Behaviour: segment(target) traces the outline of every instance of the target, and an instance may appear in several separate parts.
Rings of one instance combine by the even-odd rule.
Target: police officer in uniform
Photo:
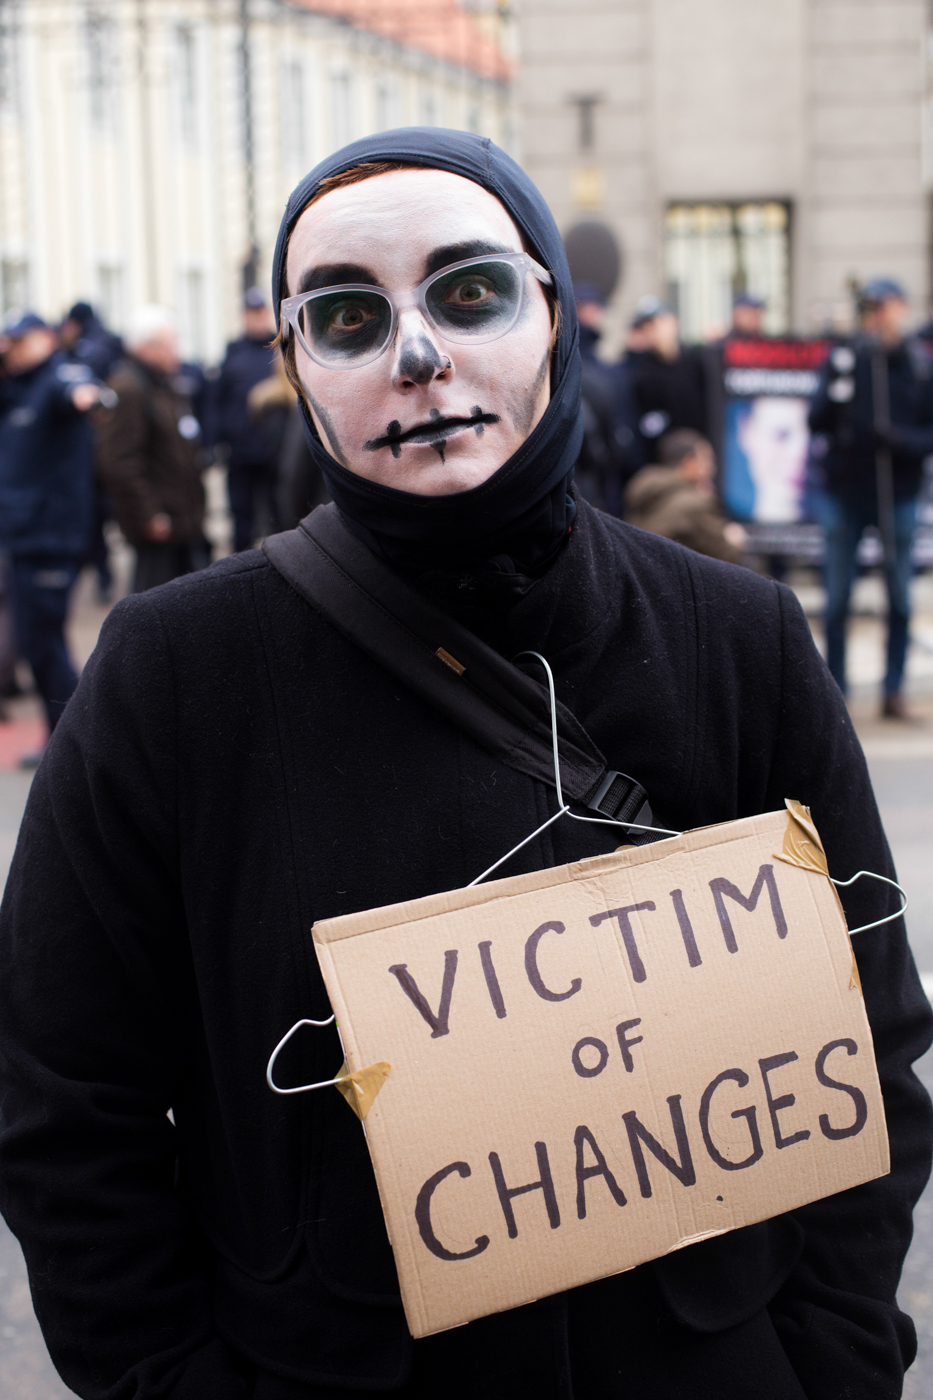
[[[69,598],[89,546],[93,521],[93,434],[86,414],[100,403],[102,389],[87,367],[70,363],[57,347],[57,333],[33,312],[22,312],[8,320],[0,338],[4,376],[0,381],[0,545],[9,555],[9,580],[14,626],[20,654],[29,662],[51,733],[78,681],[63,635]],[[32,767],[39,756],[32,755],[25,762]]]

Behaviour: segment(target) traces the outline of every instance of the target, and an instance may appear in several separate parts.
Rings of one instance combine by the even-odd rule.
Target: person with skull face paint
[[[413,1400],[491,1397],[764,1400],[897,1395],[916,1341],[894,1298],[912,1208],[929,1168],[930,1110],[909,1064],[930,1042],[931,1021],[900,922],[855,940],[887,1105],[892,1176],[570,1293],[413,1343],[408,1335],[363,1133],[337,1093],[278,1100],[263,1082],[269,1050],[295,1019],[329,1014],[307,930],[315,920],[464,885],[539,824],[553,799],[542,783],[498,761],[335,629],[257,550],[117,605],[35,780],[0,920],[0,1202],[25,1251],[38,1315],[63,1378],[87,1399],[332,1400],[375,1390]],[[571,284],[558,233],[537,189],[506,155],[478,136],[416,127],[358,141],[317,166],[292,195],[280,232],[273,283],[288,364],[302,398],[310,444],[343,523],[370,552],[508,658],[531,646],[550,658],[560,695],[613,764],[643,781],[662,826],[691,828],[781,807],[788,793],[811,805],[833,869],[893,872],[864,765],[840,697],[786,588],[607,518],[576,497],[571,478],[580,443],[580,372]],[[612,828],[558,822],[513,858],[510,871],[533,870],[613,848]],[[341,1053],[332,1026],[295,1047],[294,1084],[330,1077]],[[846,895],[849,924],[879,916],[868,893]]]

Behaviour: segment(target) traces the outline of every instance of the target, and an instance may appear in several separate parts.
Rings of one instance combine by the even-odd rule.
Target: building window
[[[593,94],[573,96],[569,100],[577,109],[577,148],[582,153],[590,153],[596,148],[596,110],[602,99],[599,95]]]
[[[790,319],[790,208],[786,202],[774,200],[761,202],[676,204],[668,208],[665,219],[665,262],[668,298],[678,313],[685,340],[709,340],[723,334],[730,324],[732,297],[743,290],[765,299],[765,330],[773,335],[787,332]]]
[[[117,72],[117,44],[116,25],[110,17],[98,10],[92,9],[87,12],[85,22],[85,41],[88,106],[91,124],[100,133],[113,130],[116,116]]]
[[[11,310],[23,308],[29,303],[29,285],[28,264],[24,259],[13,257],[0,258],[0,313],[4,318]]]
[[[331,75],[330,85],[331,97],[331,117],[332,149],[339,149],[354,139],[355,129],[353,106],[353,87],[351,74],[347,72],[339,72]]]
[[[180,273],[178,279],[178,310],[179,344],[182,359],[192,361],[202,360],[205,353],[205,298],[204,275],[200,269],[187,269]]]
[[[280,80],[281,88],[281,144],[283,165],[289,170],[304,172],[310,163],[308,132],[308,107],[306,71],[301,59],[289,57],[282,60]]]
[[[482,130],[481,110],[479,104],[475,102],[470,102],[467,107],[466,124],[467,130],[474,134],[480,135]]]
[[[178,127],[181,140],[192,145],[198,140],[198,87],[196,35],[192,26],[184,23],[175,29],[175,83],[177,98]]]
[[[125,323],[125,295],[124,270],[122,266],[109,263],[100,263],[97,270],[98,306],[102,320],[111,329],[121,329]]]
[[[426,90],[421,93],[420,106],[420,124],[424,126],[436,126],[438,122],[438,105],[435,93],[430,90]]]

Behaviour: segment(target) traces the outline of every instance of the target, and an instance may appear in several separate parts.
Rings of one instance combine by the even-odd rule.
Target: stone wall
[[[664,209],[672,201],[778,198],[792,207],[792,320],[802,332],[848,311],[847,279],[888,272],[905,280],[920,315],[928,294],[928,196],[922,147],[927,111],[927,14],[923,0],[636,0],[523,0],[520,14],[521,62],[519,96],[523,161],[547,197],[563,229],[582,217],[604,218],[623,246],[626,275],[614,307],[615,331],[639,295],[664,291],[662,227]],[[580,99],[591,99],[591,144],[587,147]]]

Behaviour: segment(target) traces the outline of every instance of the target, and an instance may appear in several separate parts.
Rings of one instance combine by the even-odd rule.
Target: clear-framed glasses
[[[484,344],[502,337],[514,327],[521,313],[527,272],[533,274],[543,285],[553,285],[552,274],[524,252],[477,256],[448,265],[406,294],[395,294],[383,288],[361,284],[344,284],[322,288],[283,299],[280,308],[283,344],[293,330],[308,357],[323,367],[342,370],[358,368],[378,358],[394,340],[400,312],[416,306],[430,326],[445,340],[458,343]]]

